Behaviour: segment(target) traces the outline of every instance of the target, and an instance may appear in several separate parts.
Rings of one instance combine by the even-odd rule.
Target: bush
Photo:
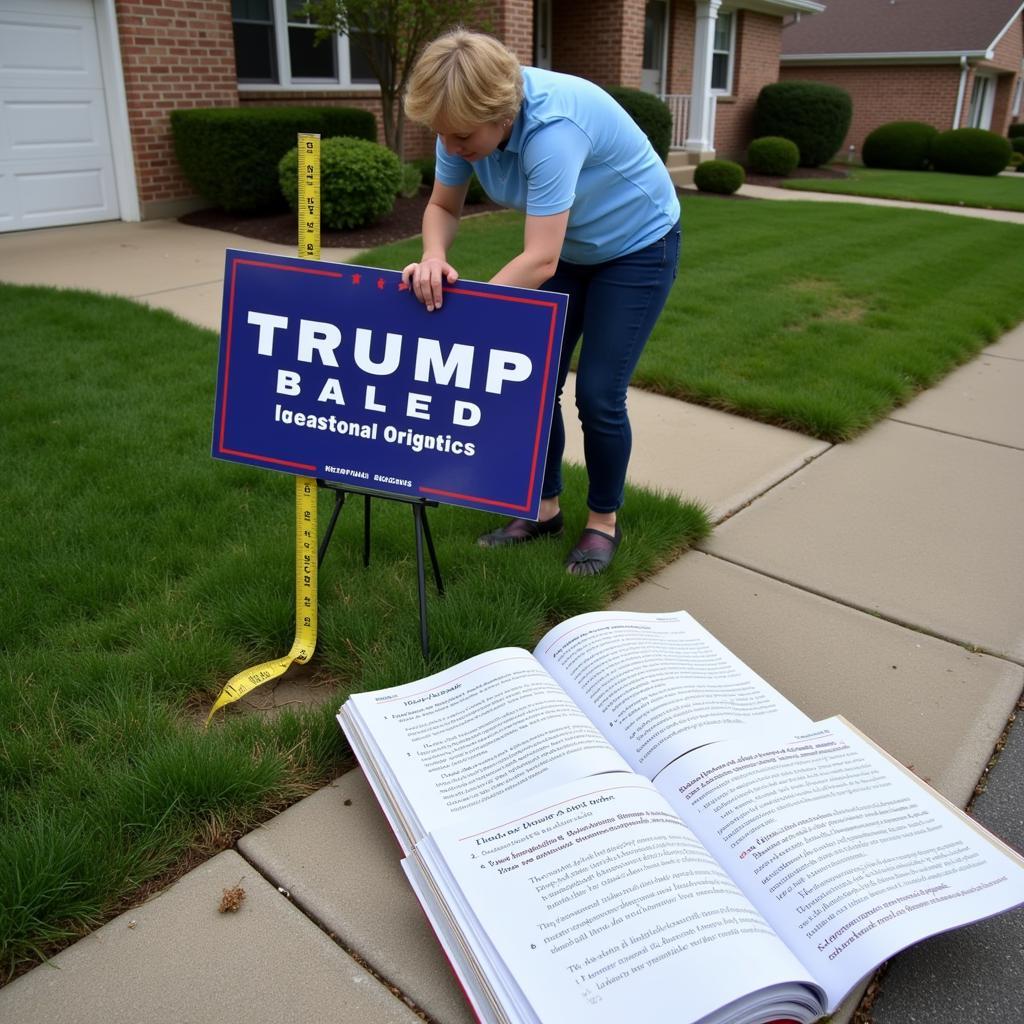
[[[800,155],[798,147],[791,140],[778,136],[766,136],[755,140],[748,146],[747,161],[749,169],[755,173],[778,176],[789,176],[798,164]]]
[[[337,230],[351,229],[367,224],[392,210],[402,177],[401,164],[394,152],[376,143],[356,138],[341,137],[322,139],[321,144],[321,226]],[[294,211],[297,207],[298,194],[297,179],[297,148],[292,148],[280,161],[278,168],[280,190]]]
[[[800,150],[800,166],[815,167],[827,163],[837,152],[848,131],[852,114],[852,105],[849,93],[835,86],[811,82],[790,81],[770,84],[761,89],[755,106],[754,117],[754,136],[781,136],[794,142]]]
[[[732,194],[745,182],[745,172],[740,165],[731,161],[718,159],[701,162],[695,169],[694,182],[698,189],[702,191],[724,194]]]
[[[367,111],[341,107],[247,107],[243,108],[208,108],[172,111],[170,118],[177,158],[188,181],[205,200],[225,210],[241,211],[283,207],[276,169],[281,158],[295,144],[298,132],[320,133],[321,137],[347,136],[376,140],[376,123],[373,114]]]
[[[401,165],[401,178],[398,190],[398,194],[406,198],[410,198],[418,194],[423,178],[422,170],[412,161]]]
[[[1007,134],[1009,138],[1012,138],[1024,136],[1024,123],[1014,123],[1009,126]]]
[[[470,204],[479,204],[487,201],[489,197],[475,174],[470,179],[466,198],[466,202]]]
[[[640,90],[622,86],[611,86],[605,90],[622,106],[647,137],[658,156],[664,161],[667,157],[671,143],[672,131],[672,116],[667,104],[655,95]]]
[[[1008,165],[1012,151],[1009,140],[991,131],[973,128],[960,128],[938,134],[933,141],[931,149],[931,161],[938,171],[983,176],[996,175]]]
[[[898,121],[885,124],[875,129],[866,137],[862,149],[862,160],[866,167],[909,170],[923,170],[928,168],[931,145],[939,131],[931,125],[914,121]]]
[[[1019,171],[1022,165],[1024,165],[1024,152],[1014,152],[1011,157],[1009,166]]]
[[[431,156],[410,161],[421,171],[423,183],[432,187],[435,180],[435,158]],[[475,174],[470,178],[466,200],[467,204],[478,204],[489,200],[489,198]]]
[[[1010,138],[1010,142],[1013,152],[1019,154],[1024,153],[1024,135],[1019,135]]]
[[[435,178],[435,158],[433,155],[428,157],[414,159],[410,162],[420,170],[422,177],[422,183],[431,186],[433,185]]]

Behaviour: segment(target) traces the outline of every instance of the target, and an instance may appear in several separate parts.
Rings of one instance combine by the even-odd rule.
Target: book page
[[[1024,902],[1024,862],[841,719],[835,718],[796,738],[763,741],[759,746],[727,742],[703,748],[671,766],[659,780],[659,788],[828,992],[831,1010],[857,981],[884,960],[922,938],[1002,911]]]
[[[507,648],[485,653],[428,678],[394,688],[352,695],[339,718],[406,851],[427,831],[449,823],[456,815],[476,808],[493,806],[513,794],[530,793],[560,781],[605,772],[628,772],[630,768],[580,710],[526,650]]]
[[[803,968],[702,845],[646,780],[630,775],[561,785],[529,802],[518,801],[508,813],[477,814],[420,842],[406,865],[411,881],[450,951],[463,943],[452,959],[478,1010],[496,1000],[512,1020],[617,1024],[636,1017],[679,1024],[704,1019],[740,1002],[760,1009],[750,1019],[790,1018],[809,1022],[822,1014],[822,995]]]
[[[687,613],[655,614],[620,612],[599,612],[577,616],[552,629],[535,648],[535,654],[638,773],[652,779],[672,760],[704,743],[776,729],[793,732],[810,725],[810,719],[737,658]]]

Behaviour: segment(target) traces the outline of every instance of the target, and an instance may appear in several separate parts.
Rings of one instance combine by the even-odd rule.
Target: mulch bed
[[[368,249],[421,234],[422,216],[429,197],[429,191],[423,187],[413,198],[398,196],[392,212],[373,224],[350,230],[321,229],[321,245],[325,248],[345,248]],[[234,233],[249,238],[293,246],[297,245],[297,215],[289,211],[272,211],[262,214],[247,213],[237,214],[211,208],[193,212],[178,218],[182,223]],[[466,204],[464,215],[502,209],[496,203]]]
[[[324,248],[345,248],[368,249],[414,236],[421,232],[422,214],[429,197],[429,190],[425,187],[413,198],[398,197],[390,214],[371,225],[345,231],[321,229],[321,243]],[[264,213],[231,213],[210,207],[179,217],[181,223],[233,233],[247,238],[293,246],[297,245],[296,215],[291,212],[271,211]],[[789,178],[847,178],[846,171],[831,168],[798,168]],[[777,186],[788,179],[747,173],[746,182],[755,185]],[[466,205],[464,215],[498,211],[502,207],[489,201]],[[714,193],[702,193],[694,188],[678,189],[682,195],[695,194],[710,196]],[[735,194],[717,198],[749,201],[754,198]]]

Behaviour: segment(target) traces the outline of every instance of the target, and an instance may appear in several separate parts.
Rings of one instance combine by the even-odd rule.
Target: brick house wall
[[[744,157],[747,146],[753,137],[753,115],[759,93],[764,86],[778,81],[782,23],[782,19],[748,11],[742,11],[737,24],[732,91],[732,97],[720,97],[717,103],[715,129],[715,146],[717,156],[725,158],[740,159]]]
[[[371,110],[377,117],[379,142],[384,143],[379,97],[366,91],[312,90],[306,91],[238,90],[230,0],[116,0],[115,4],[139,202],[143,219],[179,215],[202,204],[180,171],[174,152],[169,116],[172,110],[211,107],[311,105],[342,105]],[[487,15],[523,60],[532,57],[532,0],[492,0]],[[433,136],[418,125],[406,124],[404,132],[405,152],[408,158],[433,154]]]
[[[115,0],[139,201],[143,218],[177,215],[201,204],[176,165],[169,116],[173,109],[245,105],[344,105],[372,110],[378,117],[378,139],[383,142],[379,99],[372,91],[312,89],[306,90],[238,89],[236,74],[230,0]],[[580,75],[603,85],[641,86],[645,0],[561,0],[552,6],[553,69]],[[747,144],[753,107],[762,84],[776,79],[782,19],[743,10],[738,13],[733,95],[718,102],[716,148],[723,154],[740,155]],[[486,0],[480,15],[525,64],[533,61],[533,0]],[[675,93],[691,93],[695,20],[694,3],[672,3],[666,88]],[[433,136],[420,126],[407,124],[403,135],[407,158],[432,154]],[[1007,45],[1008,60],[1015,51]]]
[[[116,0],[116,9],[128,113],[142,218],[171,215],[193,205],[191,188],[181,175],[174,153],[169,118],[172,109],[237,105],[238,99],[229,0],[189,0],[187,7],[178,0]]]
[[[552,69],[558,71],[587,78],[602,85],[620,84],[640,88],[643,50],[644,0],[562,0],[552,6]]]
[[[715,123],[715,149],[718,156],[724,158],[741,158],[752,138],[752,120],[757,98],[762,87],[778,80],[782,25],[780,18],[740,9],[737,13],[736,40],[733,70],[732,94],[717,99]],[[696,14],[694,5],[675,4],[672,8],[668,49],[669,61],[667,80],[669,93],[688,95],[692,94]]]
[[[851,144],[858,160],[865,137],[875,128],[885,123],[898,120],[915,120],[931,124],[940,131],[950,130],[955,110],[961,70],[955,65],[847,66],[782,67],[779,80],[803,80],[835,85],[846,90],[853,100],[853,111],[850,129],[839,152],[847,153]],[[962,118],[966,118],[971,82],[967,81]]]
[[[843,152],[853,145],[858,158],[865,138],[876,127],[895,120],[915,120],[930,124],[940,131],[952,129],[960,80],[959,64],[923,65],[880,64],[871,66],[782,66],[779,80],[807,80],[836,85],[847,90],[853,99],[853,115],[849,133],[843,144]],[[999,72],[991,128],[1004,135],[1011,120],[1010,106],[1024,55],[1024,19],[1018,17],[996,46],[992,61],[979,62],[977,70]],[[966,82],[959,126],[966,126],[976,69],[972,65]]]
[[[533,0],[491,0],[481,6],[481,24],[489,23],[489,31],[498,38],[514,53],[523,64],[531,64],[533,59]]]

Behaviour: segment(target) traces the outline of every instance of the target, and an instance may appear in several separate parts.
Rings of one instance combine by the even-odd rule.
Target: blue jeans
[[[561,468],[565,439],[561,397],[573,354],[582,333],[583,341],[577,370],[576,404],[583,431],[585,459],[589,478],[588,509],[598,513],[612,513],[621,508],[632,439],[626,406],[627,386],[677,275],[681,236],[678,222],[663,238],[640,250],[595,266],[559,262],[555,275],[542,285],[542,289],[569,294],[569,298],[542,494],[543,498],[553,498],[562,492]]]

